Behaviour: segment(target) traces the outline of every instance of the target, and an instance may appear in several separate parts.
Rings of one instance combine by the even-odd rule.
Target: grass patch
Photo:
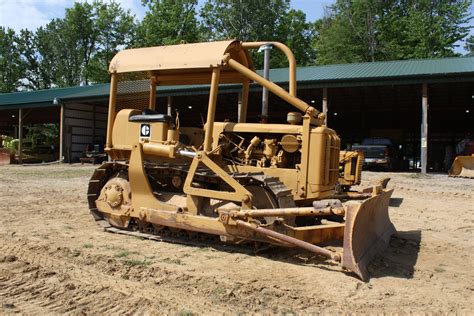
[[[94,247],[95,246],[91,243],[86,243],[81,247],[86,248],[88,248],[89,249]]]
[[[427,174],[417,173],[412,173],[406,176],[409,178],[416,179],[427,179],[432,178],[432,176]]]
[[[181,265],[186,265],[178,258],[167,258],[169,257],[162,259],[161,262],[172,264]]]
[[[125,265],[132,266],[145,266],[150,264],[150,262],[145,260],[129,259],[124,261]]]
[[[115,254],[114,257],[120,258],[124,258],[129,256],[130,254],[130,252],[125,250],[124,250],[120,252]]]
[[[179,316],[190,316],[195,315],[192,311],[188,310],[183,310],[179,312],[178,315]]]
[[[436,272],[441,273],[446,271],[443,267],[439,266],[434,269],[435,271]]]
[[[226,291],[224,287],[216,287],[216,288],[212,290],[212,294],[218,296],[223,295]]]

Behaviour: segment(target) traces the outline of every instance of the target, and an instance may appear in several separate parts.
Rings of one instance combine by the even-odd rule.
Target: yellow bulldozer
[[[453,177],[474,178],[474,141],[469,140],[469,133],[467,137],[458,144],[459,148],[459,153],[460,155],[455,158],[450,169],[448,171],[448,176]]]
[[[340,167],[340,139],[336,132],[324,125],[324,114],[297,97],[295,59],[290,49],[279,42],[245,42],[230,40],[225,41],[132,49],[121,51],[112,59],[109,69],[111,77],[106,150],[111,159],[96,169],[90,181],[88,191],[89,208],[94,217],[107,231],[163,240],[170,238],[192,238],[201,241],[213,236],[227,243],[297,247],[317,254],[339,263],[342,268],[352,271],[364,280],[368,279],[367,266],[375,254],[386,246],[395,229],[389,218],[388,205],[392,192],[377,184],[361,193],[347,192],[348,187],[361,179],[357,161],[348,156],[346,162],[355,164],[347,172],[346,190],[336,191],[340,177],[344,178],[344,158]],[[157,109],[157,86],[198,85],[210,85],[205,126],[181,126],[180,115],[161,114]],[[296,109],[287,115],[287,124],[246,122],[250,85],[260,85]],[[253,68],[249,51],[265,44],[280,49],[289,59],[289,90],[285,89],[259,75]],[[223,84],[233,84],[241,89],[241,99],[236,110],[237,121],[216,121],[218,89]],[[317,245],[342,240],[342,252],[333,251]]]

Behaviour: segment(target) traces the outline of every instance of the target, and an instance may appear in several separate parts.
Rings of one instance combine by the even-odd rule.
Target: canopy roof
[[[154,71],[158,74],[163,73],[170,74],[174,73],[199,72],[223,65],[223,58],[225,54],[229,53],[233,59],[250,68],[252,67],[250,56],[247,51],[241,45],[241,41],[231,40],[223,41],[175,45],[143,48],[129,49],[118,52],[111,61],[109,69],[109,73],[119,73],[149,71]]]
[[[298,85],[299,89],[350,87],[417,84],[430,83],[474,82],[474,57],[453,57],[451,58],[379,62],[305,67],[299,67],[297,71]],[[47,107],[53,105],[53,100],[57,98],[64,102],[72,102],[81,100],[102,99],[107,98],[109,94],[109,84],[97,84],[97,85],[62,88],[55,88],[46,90],[28,91],[9,93],[0,93],[0,109],[27,107]],[[159,96],[201,95],[209,93],[209,86],[205,84],[183,86],[183,85],[157,87]],[[288,67],[270,70],[270,80],[284,87],[288,85]],[[241,91],[241,85],[224,85],[219,88],[220,93]],[[257,86],[252,88],[261,91]]]

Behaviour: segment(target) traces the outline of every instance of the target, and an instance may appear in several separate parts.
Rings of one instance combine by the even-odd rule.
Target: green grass
[[[183,310],[179,312],[178,315],[179,316],[191,316],[195,315],[192,311],[188,310]]]
[[[95,246],[91,243],[86,243],[81,247],[86,248],[92,248]]]
[[[120,252],[115,254],[114,257],[120,258],[124,258],[129,256],[130,254],[130,252],[125,250],[124,250]]]

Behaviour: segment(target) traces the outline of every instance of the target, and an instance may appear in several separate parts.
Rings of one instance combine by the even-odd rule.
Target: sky
[[[48,23],[52,19],[64,16],[65,9],[73,6],[74,0],[0,0],[0,26],[13,28],[16,31],[26,28],[33,30]],[[335,0],[291,0],[291,6],[295,9],[302,10],[306,15],[308,21],[313,21],[324,16],[325,8],[335,2]],[[141,4],[141,0],[116,0],[126,9],[130,9],[133,14],[135,14],[137,19],[142,19],[145,13],[145,9]],[[455,50],[464,54],[463,44]],[[474,2],[470,6],[471,15],[474,15]],[[199,0],[199,7],[205,0]],[[471,34],[474,34],[474,27],[471,27]]]

